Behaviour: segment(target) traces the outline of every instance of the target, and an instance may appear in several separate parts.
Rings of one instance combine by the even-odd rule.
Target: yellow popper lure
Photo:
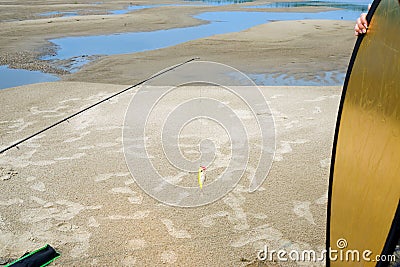
[[[198,181],[200,189],[202,189],[204,183],[206,179],[206,175],[205,170],[206,172],[206,167],[204,166],[200,166],[199,170],[198,171]]]

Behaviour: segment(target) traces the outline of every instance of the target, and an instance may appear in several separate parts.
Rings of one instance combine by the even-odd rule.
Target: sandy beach
[[[277,151],[271,171],[261,188],[255,193],[247,193],[247,181],[243,179],[234,191],[218,202],[199,208],[175,208],[163,205],[147,195],[135,184],[126,165],[122,150],[121,132],[125,111],[132,93],[117,98],[44,134],[1,157],[2,175],[9,171],[15,172],[10,179],[2,181],[2,193],[1,206],[3,257],[16,257],[31,247],[35,247],[43,243],[50,243],[60,250],[63,255],[55,264],[62,266],[94,265],[109,266],[113,264],[130,266],[134,263],[143,266],[165,263],[181,266],[204,266],[208,265],[245,266],[256,259],[256,252],[266,244],[274,248],[284,247],[296,249],[322,249],[324,245],[327,184],[331,144],[340,91],[339,87],[263,87],[262,90],[275,116],[277,135]],[[46,125],[123,87],[116,85],[68,82],[56,83],[40,84],[2,91],[1,104],[10,108],[1,115],[2,140],[5,145]],[[21,94],[31,96],[26,103],[19,101],[11,106],[7,104]],[[46,102],[41,101],[46,95]]]
[[[260,188],[254,193],[249,193],[246,174],[231,193],[211,204],[196,208],[181,208],[164,205],[145,193],[134,180],[125,162],[122,133],[126,111],[132,98],[140,87],[123,94],[48,131],[20,146],[0,155],[0,266],[48,243],[63,255],[51,265],[63,266],[311,266],[309,262],[285,263],[257,261],[257,252],[267,246],[271,249],[303,250],[312,249],[321,252],[325,247],[326,212],[330,157],[341,90],[340,86],[259,86],[275,120],[276,136],[276,152],[270,173]],[[299,20],[266,23],[241,32],[218,35],[152,51],[131,54],[104,56],[85,66],[79,72],[63,75],[60,82],[35,84],[0,90],[0,147],[4,147],[161,70],[194,57],[226,64],[246,73],[285,73],[300,79],[312,78],[316,73],[338,70],[345,72],[355,40],[351,21]],[[191,15],[210,10],[237,10],[238,6],[192,7],[165,7],[135,11],[135,16],[129,15],[105,16],[107,10],[121,9],[129,3],[125,1],[105,2],[95,12],[91,1],[80,1],[76,4],[68,4],[56,0],[28,5],[21,1],[0,1],[0,6],[7,6],[7,12],[0,11],[0,63],[20,68],[39,69],[52,73],[64,73],[36,58],[55,49],[46,40],[57,37],[164,29],[197,25],[204,22],[194,19]],[[82,10],[80,16],[41,18],[34,14],[56,10],[67,11],[77,7]],[[185,97],[199,97],[199,87],[190,87],[185,92]],[[196,148],[198,144],[187,140],[182,141],[182,147]],[[297,8],[297,11],[318,11],[322,8]],[[249,157],[249,170],[257,167],[254,159]],[[155,168],[168,169],[161,159]],[[149,131],[158,133],[157,124],[149,126]],[[229,156],[221,153],[219,161],[229,160]],[[169,108],[179,97],[163,104]],[[153,1],[141,1],[134,4],[149,4]],[[235,103],[233,99],[226,97],[223,101]],[[157,1],[164,4],[178,3],[171,1]],[[204,87],[206,93],[214,88]],[[155,148],[160,144],[154,143],[149,146]],[[244,112],[240,119],[247,120]],[[204,132],[215,130],[205,127]],[[324,263],[311,263],[322,267]],[[256,1],[257,5],[268,1]]]

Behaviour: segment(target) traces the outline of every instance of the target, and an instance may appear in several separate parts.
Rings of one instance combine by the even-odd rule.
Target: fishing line
[[[9,146],[5,148],[0,151],[0,155],[12,148],[17,147],[21,144],[34,137],[70,119],[94,107],[115,97],[131,89],[141,85],[155,78],[175,69],[188,63],[198,59],[200,58],[196,57],[181,63],[173,66],[157,73],[142,81],[135,84],[116,93],[81,110],[45,128]]]

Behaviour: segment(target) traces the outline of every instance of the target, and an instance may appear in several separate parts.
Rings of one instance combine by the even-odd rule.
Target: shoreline
[[[201,60],[219,62],[233,67],[245,73],[257,73],[271,74],[275,73],[286,74],[298,79],[312,79],[317,72],[342,70],[346,72],[347,67],[355,41],[351,28],[352,22],[348,21],[337,21],[308,20],[304,21],[285,21],[273,22],[256,26],[246,30],[239,32],[218,35],[188,42],[174,46],[151,51],[142,52],[131,54],[106,56],[82,68],[79,72],[64,76],[63,81],[76,81],[99,82],[119,84],[132,84],[144,79],[160,70],[186,60],[193,57],[200,57]],[[340,43],[339,47],[332,44],[336,42]]]
[[[57,48],[47,40],[61,37],[106,34],[111,33],[115,34],[124,32],[149,31],[197,26],[206,23],[192,16],[203,12],[216,11],[234,11],[257,12],[265,11],[284,12],[317,12],[337,9],[331,8],[308,7],[277,9],[251,9],[230,5],[228,6],[213,6],[177,7],[171,6],[138,10],[130,14],[104,16],[100,15],[79,16],[71,17],[41,18],[27,21],[9,22],[0,22],[4,26],[0,33],[7,38],[0,39],[0,65],[7,65],[11,68],[18,69],[37,70],[52,74],[61,75],[61,79],[78,81],[84,74],[77,74],[78,79],[74,79],[75,73],[71,74],[61,68],[60,64],[41,60],[40,56],[56,53]],[[186,42],[188,43],[198,47],[201,43],[200,51],[211,50],[202,42],[204,38]],[[210,40],[214,37],[230,42],[233,34],[240,34],[238,32],[231,34],[222,34],[205,38]],[[134,53],[128,55],[132,58],[143,53],[149,53],[150,58],[152,53],[165,49],[166,53],[170,52],[168,47],[150,51]],[[95,60],[84,66],[81,70],[93,68],[99,65],[99,60]],[[255,67],[251,60],[252,69],[243,69],[248,73],[261,73],[262,69]],[[29,38],[25,40],[18,40],[19,36],[23,36],[25,30],[29,30]],[[75,24],[79,26],[80,31],[71,31]],[[261,45],[251,48],[258,51],[263,50]],[[104,79],[108,74],[102,73],[104,82],[116,81]],[[110,56],[100,56],[100,60],[114,57]],[[101,29],[95,27],[96,23],[101,23]],[[11,47],[9,41],[10,37],[13,41]],[[63,64],[68,65],[68,61],[63,60]],[[178,14],[178,16],[173,16],[171,21],[171,14]],[[147,23],[135,23],[142,20]],[[97,81],[88,77],[88,81]],[[12,34],[8,29],[14,28]],[[350,44],[347,39],[344,44]],[[51,29],[58,29],[56,33]],[[124,85],[129,81],[122,81]],[[116,2],[116,7],[121,4]],[[332,68],[327,71],[337,70]],[[260,36],[264,33],[259,31]],[[251,31],[251,28],[245,31]],[[134,66],[130,64],[129,68]],[[287,72],[277,71],[281,73]]]

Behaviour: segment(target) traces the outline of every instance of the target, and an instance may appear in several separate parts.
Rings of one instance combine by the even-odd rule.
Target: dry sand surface
[[[275,118],[277,137],[277,150],[271,171],[261,188],[254,193],[247,193],[248,179],[243,179],[231,193],[213,204],[198,208],[175,208],[163,205],[147,195],[136,185],[126,165],[122,149],[122,127],[125,113],[132,93],[127,93],[69,121],[43,134],[28,143],[1,156],[0,160],[2,193],[0,201],[1,256],[14,258],[31,249],[46,243],[53,244],[63,255],[55,264],[62,266],[87,266],[91,264],[101,266],[131,266],[135,263],[139,266],[151,266],[169,263],[179,266],[244,266],[255,260],[257,250],[268,244],[269,248],[306,249],[323,250],[325,237],[325,217],[327,198],[327,183],[332,138],[340,91],[340,87],[261,87]],[[56,82],[2,90],[1,104],[6,109],[0,114],[2,144],[7,144],[100,99],[124,87],[115,85],[69,82]],[[198,97],[198,89],[194,88],[185,93]],[[198,145],[187,141],[186,145],[194,149]]]
[[[269,176],[255,193],[247,193],[248,179],[244,178],[233,191],[215,203],[199,208],[175,208],[160,203],[142,191],[135,182],[126,164],[123,152],[122,133],[125,112],[136,89],[115,98],[46,132],[22,145],[0,156],[0,264],[16,258],[47,243],[55,247],[63,255],[52,264],[58,266],[245,266],[274,266],[278,263],[256,261],[257,251],[267,245],[271,249],[303,250],[308,249],[323,250],[325,245],[326,209],[330,156],[338,105],[341,92],[341,86],[291,87],[260,87],[274,115],[276,131],[276,153]],[[230,65],[246,73],[287,73],[302,79],[324,71],[340,70],[345,71],[355,39],[352,32],[353,21],[311,21],[275,22],[257,26],[242,32],[219,35],[153,51],[125,55],[103,56],[76,73],[63,75],[60,82],[29,85],[0,91],[0,147],[4,147],[58,120],[164,68],[196,56]],[[32,5],[22,1],[0,1],[0,64],[56,72],[53,66],[39,60],[36,56],[54,50],[47,40],[55,37],[163,29],[195,25],[204,22],[193,19],[191,15],[210,10],[237,10],[238,6],[204,7],[167,7],[136,11],[134,16],[129,14],[114,16],[106,16],[107,10],[124,9],[130,1],[105,1],[98,6],[87,0],[68,3],[61,1],[36,1]],[[37,14],[50,11],[68,11],[80,9],[80,16],[41,18]],[[186,96],[198,97],[198,86],[186,90]],[[182,145],[194,151],[198,144],[188,139]],[[220,152],[218,160],[222,162],[230,157]],[[154,4],[154,1],[141,1],[134,4]],[[255,161],[250,157],[249,167],[254,167]],[[169,168],[159,161],[157,168]],[[302,263],[287,263],[282,266],[295,266]],[[151,131],[158,132],[157,125],[152,125]],[[167,4],[179,1],[156,1]],[[296,11],[311,11],[306,7]],[[204,132],[214,132],[205,126]],[[156,149],[160,144],[150,144]],[[268,1],[256,1],[260,5]]]

